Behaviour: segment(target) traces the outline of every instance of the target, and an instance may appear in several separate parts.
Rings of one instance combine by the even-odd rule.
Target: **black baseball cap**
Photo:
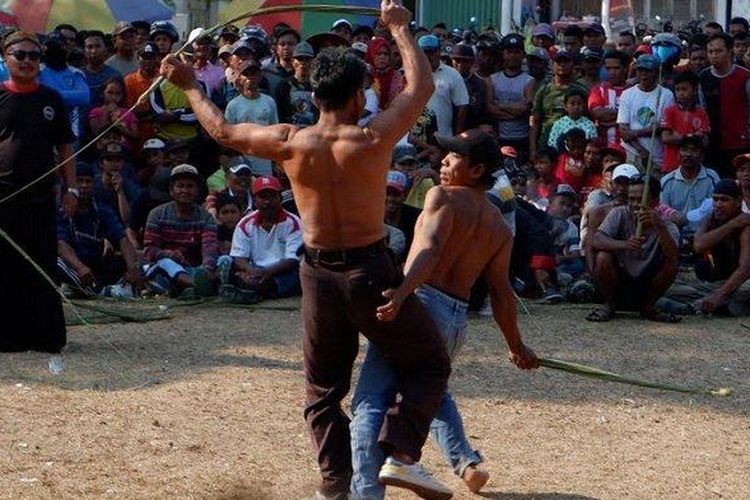
[[[485,132],[478,129],[471,129],[453,137],[436,135],[437,142],[443,149],[464,156],[469,156],[474,162],[483,164],[488,169],[493,171],[499,167],[501,159],[498,144],[495,138]]]
[[[519,34],[515,33],[511,33],[503,37],[501,41],[501,46],[503,49],[512,48],[517,48],[524,49],[525,41],[524,37]]]

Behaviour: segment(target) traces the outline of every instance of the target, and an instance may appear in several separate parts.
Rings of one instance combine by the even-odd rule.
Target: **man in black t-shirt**
[[[58,92],[37,83],[42,48],[35,35],[27,32],[16,32],[5,38],[4,59],[11,77],[0,87],[0,199],[4,199],[55,167],[55,151],[62,158],[71,158],[73,139],[67,111]],[[36,350],[57,353],[66,343],[65,320],[60,297],[53,286],[3,238],[0,242],[0,259],[5,269],[0,275],[0,313],[5,325],[0,334],[0,351]],[[49,276],[55,276],[57,254],[54,176],[49,176],[20,194],[2,203],[0,207],[0,226],[41,268]],[[72,215],[75,211],[77,193],[74,160],[69,160],[59,170],[62,181],[61,209]]]
[[[492,128],[493,119],[488,115],[488,95],[490,95],[491,87],[489,81],[477,75],[474,69],[475,55],[472,47],[465,44],[458,44],[453,47],[451,55],[452,63],[453,67],[459,72],[464,79],[470,99],[466,120],[466,129],[478,128],[483,125],[488,125]]]

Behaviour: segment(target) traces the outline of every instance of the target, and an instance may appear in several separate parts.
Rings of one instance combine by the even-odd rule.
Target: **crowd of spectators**
[[[547,24],[537,24],[529,35],[450,30],[442,23],[430,28],[414,26],[413,32],[432,67],[435,91],[415,126],[394,151],[388,179],[384,226],[394,259],[404,262],[427,191],[440,182],[441,150],[434,137],[477,128],[498,138],[502,166],[489,193],[515,233],[511,278],[520,297],[602,303],[586,319],[607,322],[622,310],[638,311],[646,319],[672,322],[689,313],[747,314],[750,271],[750,63],[748,21],[736,17],[726,32],[714,22],[685,40],[669,32],[640,37],[626,30],[608,41],[601,24],[572,24],[559,34]],[[78,207],[72,216],[60,215],[58,222],[58,268],[67,294],[129,297],[143,291],[187,298],[218,294],[230,301],[247,302],[297,294],[302,225],[284,173],[273,162],[219,146],[201,127],[183,91],[166,80],[146,99],[138,99],[157,77],[161,59],[180,42],[172,23],[118,22],[110,34],[62,25],[40,39],[41,83],[58,91],[68,112],[75,149],[96,139],[94,146],[82,152],[77,164]],[[305,39],[293,27],[280,23],[268,34],[258,25],[224,27],[216,36],[201,36],[186,53],[203,88],[230,123],[313,125],[318,119],[310,70],[317,52],[330,47],[352,51],[368,63],[370,74],[360,126],[388,107],[405,86],[399,53],[386,30],[340,19],[328,31]],[[485,308],[482,282],[476,284],[471,307]],[[0,62],[0,79],[8,76]]]

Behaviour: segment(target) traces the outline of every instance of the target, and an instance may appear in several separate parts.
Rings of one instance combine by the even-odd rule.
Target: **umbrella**
[[[270,34],[274,25],[279,22],[285,22],[296,29],[300,29],[305,37],[320,33],[329,31],[334,21],[341,18],[347,18],[353,25],[366,24],[371,26],[374,21],[373,17],[357,16],[347,16],[332,14],[323,14],[311,12],[290,12],[276,15],[252,17],[248,20],[248,24],[259,24]],[[318,5],[323,4],[332,5],[372,7],[377,8],[381,5],[379,0],[237,0],[231,0],[224,2],[220,8],[219,17],[220,21],[226,21],[249,9],[285,5]]]
[[[15,14],[18,20],[18,24],[21,29],[37,32],[50,32],[56,25],[64,23],[72,24],[80,29],[99,29],[105,32],[111,31],[117,21],[127,21],[144,20],[150,22],[158,20],[168,20],[172,18],[173,11],[160,0],[11,0],[6,3],[6,8]]]

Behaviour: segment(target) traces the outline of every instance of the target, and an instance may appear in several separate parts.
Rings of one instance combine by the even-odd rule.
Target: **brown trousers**
[[[303,358],[306,381],[306,404],[304,413],[317,453],[322,478],[321,493],[331,495],[348,491],[352,473],[349,419],[340,406],[350,388],[352,369],[359,347],[358,332],[362,332],[391,362],[397,374],[400,400],[389,407],[379,440],[387,453],[395,450],[405,453],[418,461],[429,430],[430,422],[438,409],[450,374],[450,362],[441,336],[418,299],[412,295],[404,303],[396,320],[389,322],[379,322],[375,315],[376,307],[385,303],[382,291],[396,286],[402,278],[382,242],[352,251],[317,253],[307,250],[301,269],[303,332]]]

